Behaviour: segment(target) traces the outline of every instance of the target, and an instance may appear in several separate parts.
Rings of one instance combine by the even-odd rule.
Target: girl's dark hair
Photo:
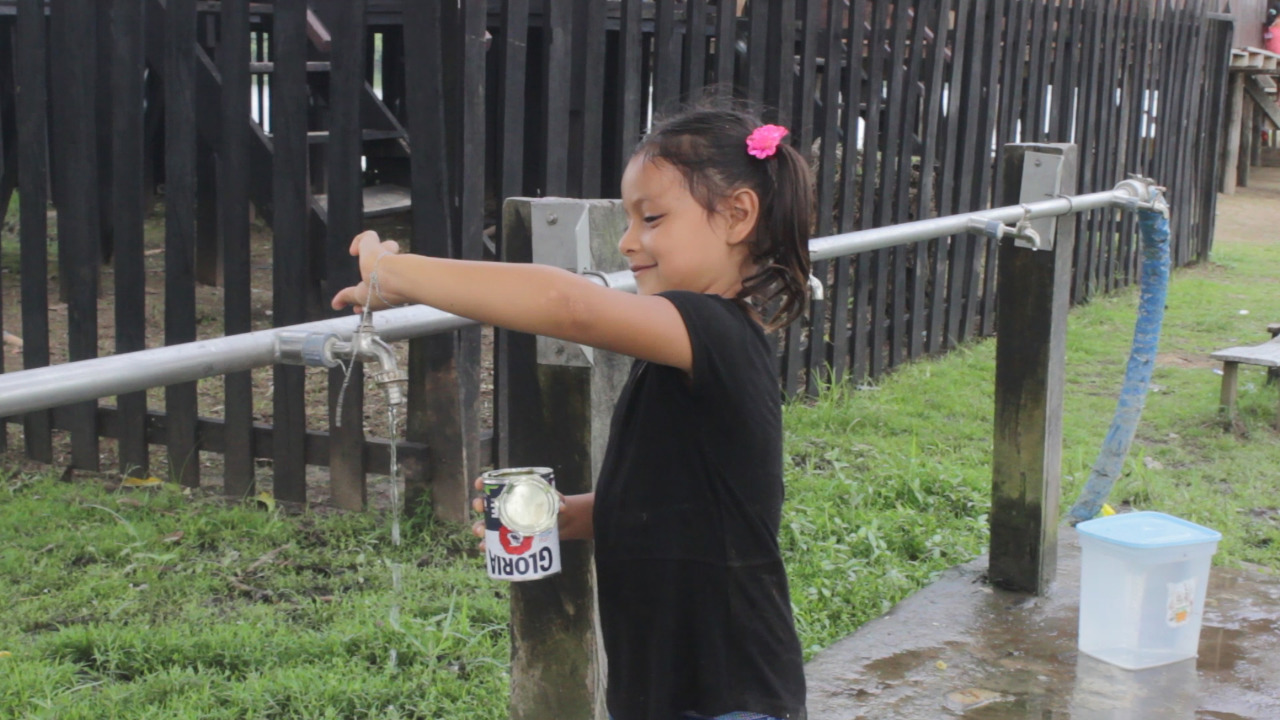
[[[745,111],[727,107],[697,107],[658,121],[637,146],[636,153],[648,160],[668,162],[680,172],[691,195],[709,214],[720,212],[721,202],[737,189],[752,189],[759,197],[759,214],[755,231],[749,242],[750,257],[756,262],[757,272],[745,280],[737,299],[756,309],[769,329],[786,326],[803,314],[807,305],[810,268],[808,242],[811,233],[814,202],[812,176],[807,161],[784,138],[773,155],[762,160],[747,153],[747,137],[763,123]]]

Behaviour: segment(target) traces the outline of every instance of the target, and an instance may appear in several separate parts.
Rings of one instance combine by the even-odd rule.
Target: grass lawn
[[[0,717],[97,718],[505,718],[508,653],[506,587],[486,579],[469,534],[415,518],[407,522],[403,547],[391,547],[386,516],[313,513],[294,518],[262,506],[232,505],[170,487],[109,490],[93,480],[64,485],[52,477],[6,474],[0,482]],[[900,370],[873,389],[838,390],[786,407],[788,500],[782,539],[792,578],[792,596],[804,645],[811,654],[883,612],[940,571],[984,551],[989,500],[994,342],[985,342]],[[1222,531],[1224,538],[1214,562],[1280,570],[1280,514],[1274,492],[1280,477],[1280,434],[1270,428],[1279,391],[1259,368],[1241,368],[1241,428],[1226,432],[1216,415],[1220,378],[1207,353],[1233,344],[1262,342],[1266,323],[1280,321],[1280,255],[1275,244],[1220,241],[1212,262],[1176,272],[1171,286],[1158,365],[1142,423],[1111,504],[1166,511]],[[1064,428],[1063,507],[1068,507],[1085,480],[1114,411],[1136,310],[1135,289],[1073,309],[1069,328]],[[403,593],[391,592],[391,564],[405,567]]]

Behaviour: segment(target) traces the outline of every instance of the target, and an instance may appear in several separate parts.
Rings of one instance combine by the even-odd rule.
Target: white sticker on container
[[[1180,627],[1190,620],[1193,612],[1196,593],[1196,578],[1190,578],[1184,581],[1167,584],[1168,592],[1168,598],[1166,620],[1167,625],[1172,628]]]

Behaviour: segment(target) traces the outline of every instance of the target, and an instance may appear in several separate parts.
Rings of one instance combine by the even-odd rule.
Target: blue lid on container
[[[1076,530],[1084,534],[1106,542],[1133,548],[1157,548],[1213,542],[1221,540],[1221,533],[1185,520],[1159,512],[1144,511],[1118,514],[1094,519],[1075,525]]]

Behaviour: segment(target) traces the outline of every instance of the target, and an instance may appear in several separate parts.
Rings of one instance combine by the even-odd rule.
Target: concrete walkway
[[[1211,572],[1198,659],[1136,672],[1123,670],[1076,652],[1080,557],[1074,529],[1060,528],[1058,572],[1051,596],[1040,598],[991,589],[984,581],[985,557],[946,572],[939,580],[818,655],[807,667],[810,720],[933,720],[941,717],[974,720],[1148,720],[1280,720],[1280,582],[1272,575],[1215,567]]]

